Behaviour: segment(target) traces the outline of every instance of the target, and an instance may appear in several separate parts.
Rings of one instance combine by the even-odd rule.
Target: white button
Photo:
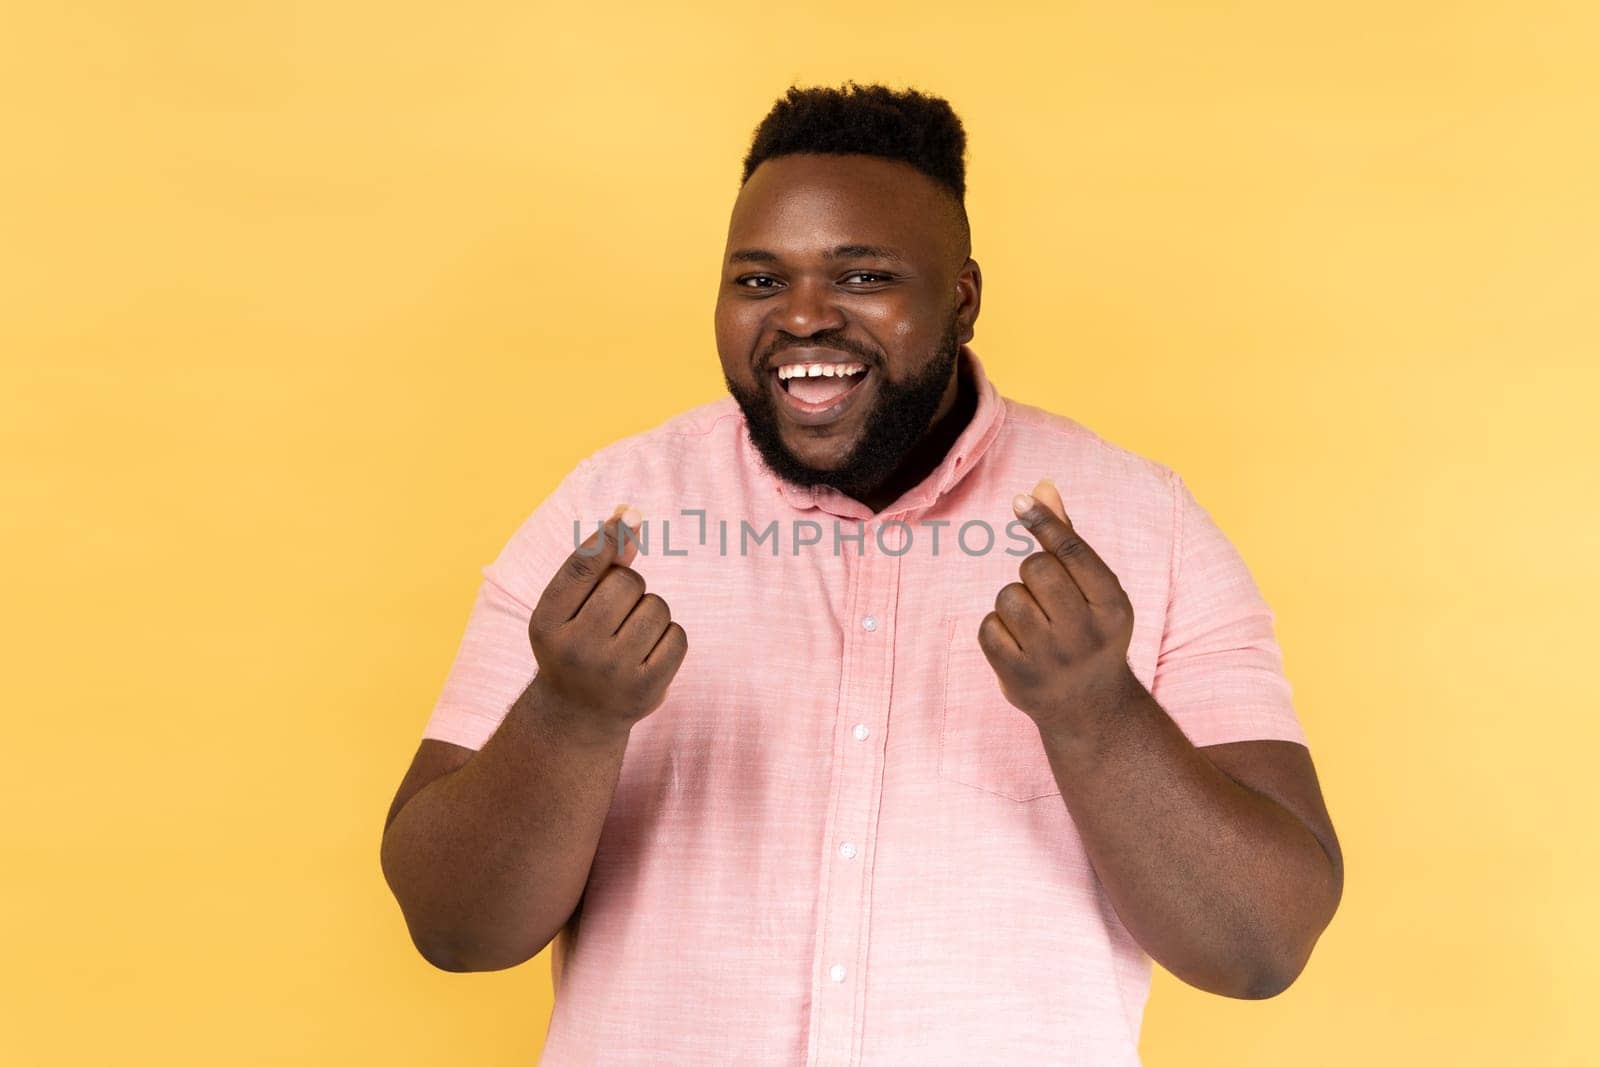
[[[844,858],[848,859],[853,858],[856,854],[856,846],[851,842],[846,841],[842,843],[839,849],[840,855]]]
[[[862,618],[862,627],[869,632],[876,631],[878,623],[874,616],[869,615]]]
[[[836,982],[843,982],[845,975],[845,969],[842,965],[836,964],[830,968],[829,974],[832,980]]]
[[[858,740],[865,740],[869,735],[869,730],[865,723],[859,723],[854,726],[853,733],[854,737]]]

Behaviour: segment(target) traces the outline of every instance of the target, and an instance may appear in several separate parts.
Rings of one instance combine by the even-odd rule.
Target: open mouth
[[[810,362],[779,366],[773,373],[774,385],[787,411],[796,421],[809,425],[819,425],[839,418],[861,392],[863,384],[872,376],[867,364],[859,362]]]

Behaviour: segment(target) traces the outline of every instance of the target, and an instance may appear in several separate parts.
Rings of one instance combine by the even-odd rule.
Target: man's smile
[[[767,383],[773,394],[777,408],[789,422],[799,425],[813,427],[838,422],[858,406],[875,385],[875,373],[868,364],[844,353],[830,350],[809,351],[797,348],[787,350],[766,373]]]

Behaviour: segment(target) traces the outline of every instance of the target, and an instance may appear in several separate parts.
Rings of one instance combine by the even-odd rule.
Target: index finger
[[[1058,559],[1090,603],[1112,603],[1117,600],[1121,586],[1115,575],[1089,544],[1079,536],[1063,510],[1058,514],[1033,495],[1019,493],[1013,500],[1013,510],[1038,541],[1041,547]],[[1051,491],[1055,488],[1046,481],[1040,483]]]
[[[640,516],[636,509],[619,507],[616,513],[582,543],[561,565],[544,590],[534,613],[552,624],[559,625],[575,617],[600,580],[614,563],[625,566],[636,550],[637,541],[628,545],[623,553],[619,554],[619,542],[623,536],[621,526],[626,522],[636,533]]]

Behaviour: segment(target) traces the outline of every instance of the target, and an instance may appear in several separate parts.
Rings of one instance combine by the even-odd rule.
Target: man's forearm
[[[1340,879],[1327,852],[1305,823],[1282,806],[1230,779],[1198,750],[1143,687],[1119,707],[1080,722],[1073,731],[1040,732],[1052,769],[1090,860],[1117,913],[1134,938],[1157,961],[1187,983],[1212,992],[1235,997],[1269,997],[1287,986],[1299,973],[1337,906]]]
[[[513,966],[537,954],[567,921],[581,897],[620,772],[629,734],[585,729],[586,718],[557,706],[535,681],[515,703],[496,732],[466,764],[426,785],[406,802],[384,834],[381,849],[382,867],[420,952],[438,967],[463,971],[493,970]]]

